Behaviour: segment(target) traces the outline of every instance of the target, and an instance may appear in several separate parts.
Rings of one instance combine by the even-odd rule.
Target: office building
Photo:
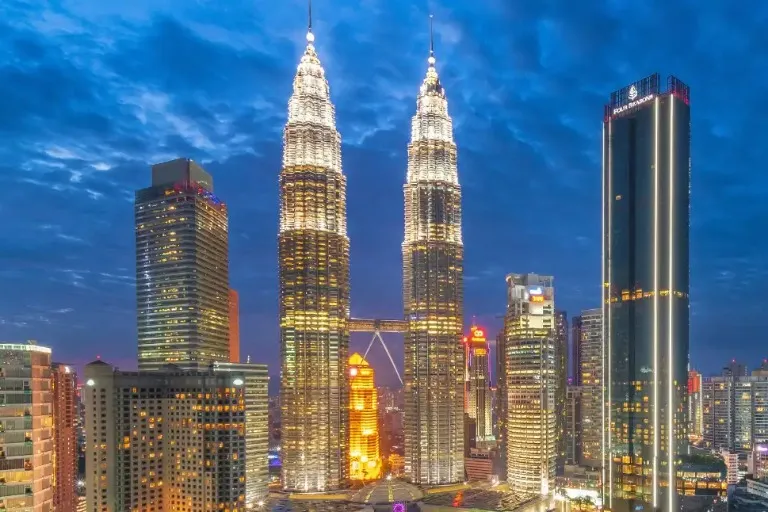
[[[556,381],[555,402],[556,411],[564,411],[566,406],[566,393],[568,377],[568,335],[569,327],[567,313],[566,311],[555,311],[555,377]],[[562,475],[564,471],[566,445],[565,432],[565,414],[555,414],[556,442],[556,475]]]
[[[702,376],[697,370],[689,370],[688,377],[688,434],[691,442],[696,443],[702,439],[703,433],[703,413]]]
[[[53,423],[53,399],[51,391],[51,349],[29,342],[25,344],[7,343],[0,344],[0,373],[3,383],[0,393],[0,453],[0,478],[2,482],[0,497],[0,510],[10,512],[53,511],[54,458]]]
[[[578,464],[594,468],[601,467],[602,462],[603,420],[603,410],[602,406],[603,390],[602,372],[603,368],[603,338],[602,309],[591,309],[582,311],[580,316],[579,339],[573,341],[580,354],[580,366],[578,372],[578,378],[581,388],[581,397],[582,453]]]
[[[498,456],[497,473],[501,481],[507,481],[507,454],[508,450],[507,443],[507,384],[506,343],[506,317],[502,331],[497,334],[496,341],[496,369],[495,373],[496,381],[496,390],[494,406],[495,424],[495,435],[497,440],[498,452]]]
[[[226,205],[214,195],[212,176],[190,159],[180,158],[152,166],[152,182],[150,187],[137,191],[135,195],[136,281],[139,370],[158,369],[166,364],[208,363],[229,360],[228,303],[229,280],[228,269],[228,217]]]
[[[491,442],[495,440],[493,433],[490,381],[490,371],[489,346],[484,328],[472,326],[469,335],[465,337],[466,382],[465,395],[465,411],[475,422],[476,430],[475,443]]]
[[[50,373],[51,378],[50,387],[52,401],[53,437],[53,511],[74,511],[77,506],[76,486],[78,478],[78,463],[77,428],[78,418],[77,375],[71,366],[53,362]]]
[[[604,431],[611,431],[604,443],[605,505],[615,512],[656,509],[670,512],[679,508],[674,479],[679,456],[687,450],[686,420],[687,368],[689,353],[689,274],[690,92],[688,86],[671,76],[664,88],[657,73],[611,93],[610,103],[605,107],[603,129],[603,266],[603,311],[606,359],[605,398],[607,409]]]
[[[728,371],[723,375],[701,379],[701,389],[703,446],[712,450],[724,450],[730,453],[737,453],[743,460],[758,446],[768,443],[768,376],[762,375],[760,371],[756,371],[750,376],[738,376]]]
[[[374,380],[374,370],[366,360],[358,353],[354,353],[349,359],[348,369],[350,390],[349,433],[349,475],[352,480],[364,481],[378,479],[381,475],[381,464],[378,414],[377,391]]]
[[[335,112],[324,70],[317,55],[310,21],[306,48],[298,66],[289,103],[280,176],[280,218],[278,239],[281,355],[282,485],[285,490],[306,491],[325,491],[346,487],[348,462],[348,374],[346,370],[349,341],[349,242],[346,225],[346,181],[341,164],[341,140],[335,124]]]
[[[237,291],[230,289],[228,298],[229,302],[229,312],[228,316],[229,330],[229,362],[234,363],[240,363],[240,339],[239,316],[239,295]]]
[[[86,466],[87,512],[119,512],[135,510],[206,512],[210,510],[242,511],[258,505],[266,498],[268,478],[267,443],[267,370],[265,365],[217,363],[198,369],[169,366],[149,372],[121,372],[100,360],[85,366],[84,401],[86,405]]]
[[[405,232],[402,246],[403,266],[404,317],[408,323],[404,344],[405,437],[405,471],[410,481],[417,485],[436,485],[464,481],[463,407],[464,403],[464,350],[462,344],[463,318],[463,251],[461,213],[461,193],[456,164],[457,152],[445,91],[436,71],[434,51],[431,45],[427,72],[417,97],[417,110],[412,120],[411,138],[408,148],[408,167],[405,188]]]
[[[569,364],[570,366],[571,384],[575,386],[581,386],[581,378],[580,374],[581,368],[581,355],[580,351],[581,347],[580,342],[581,338],[582,322],[581,316],[574,316],[571,321],[571,355]]]
[[[569,385],[567,389],[567,394],[564,414],[565,418],[565,465],[576,465],[580,464],[582,457],[583,432],[582,423],[582,390],[581,386]]]
[[[521,495],[545,496],[554,491],[557,434],[556,429],[556,328],[554,311],[555,303],[553,277],[534,274],[510,274],[506,277],[507,285],[507,312],[505,318],[505,370],[507,401],[506,434],[507,479],[511,491]]]

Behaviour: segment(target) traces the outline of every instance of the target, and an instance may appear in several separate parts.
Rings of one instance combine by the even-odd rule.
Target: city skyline
[[[31,14],[3,7],[16,22],[11,40],[33,60],[70,74],[70,100],[95,101],[91,87],[104,81],[106,94],[132,99],[107,122],[107,107],[93,117],[51,118],[50,141],[21,128],[11,138],[10,148],[20,150],[6,170],[15,181],[0,196],[0,203],[18,211],[38,204],[34,214],[11,219],[7,243],[11,248],[0,277],[0,286],[13,288],[17,294],[0,298],[0,332],[6,340],[38,339],[64,361],[82,364],[99,356],[131,369],[136,347],[132,209],[129,201],[134,191],[145,186],[150,164],[179,156],[194,157],[217,178],[217,192],[228,201],[232,217],[231,284],[241,292],[242,357],[259,355],[276,375],[278,366],[276,235],[280,136],[290,82],[302,44],[302,21],[284,11],[273,15],[250,5],[254,25],[264,24],[259,36],[245,36],[253,28],[214,16],[210,25],[186,25],[201,14],[180,10],[177,20],[162,17],[147,21],[140,1],[126,18],[129,27],[115,33],[123,52],[166,36],[178,43],[179,58],[196,48],[200,67],[217,66],[224,80],[243,81],[250,92],[236,104],[227,103],[242,86],[205,78],[176,90],[168,79],[183,69],[123,68],[124,82],[110,80],[91,67],[63,66],[54,48],[59,42],[97,62],[118,66],[103,49],[86,50],[82,37],[64,37],[96,19],[109,19],[109,11],[62,10],[34,27],[25,22]],[[441,60],[441,79],[451,94],[464,191],[467,259],[465,318],[476,316],[492,337],[500,327],[506,273],[514,270],[553,274],[558,281],[558,308],[572,313],[599,306],[599,112],[609,93],[658,68],[679,74],[694,89],[693,160],[691,364],[708,376],[734,356],[753,367],[762,355],[747,341],[766,327],[739,321],[740,310],[708,316],[723,307],[718,296],[760,289],[765,276],[744,258],[759,245],[733,249],[722,230],[738,228],[715,223],[713,208],[717,194],[736,193],[750,166],[725,166],[733,176],[716,172],[721,159],[749,137],[717,144],[739,128],[723,114],[725,101],[716,97],[715,77],[709,84],[683,58],[663,60],[653,47],[620,72],[590,69],[601,76],[574,93],[566,88],[562,64],[525,61],[525,41],[516,41],[516,54],[503,58],[491,45],[468,49],[460,42],[479,41],[478,29],[459,5],[449,2],[435,9],[435,33]],[[427,46],[427,4],[410,13],[396,3],[383,14],[408,19],[402,37],[387,38],[386,52],[377,52],[371,77],[387,85],[370,88],[351,57],[351,37],[365,46],[378,30],[372,14],[335,13],[328,0],[317,2],[319,46],[331,83],[339,82],[331,98],[338,108],[348,188],[353,316],[400,318],[401,307],[399,244],[402,236],[402,190],[413,93],[423,76],[423,61]],[[545,221],[558,230],[542,229],[539,223],[505,211],[506,194],[521,178],[526,186],[519,211],[548,211]],[[710,323],[717,315],[735,320],[728,333],[746,341],[741,346],[718,348],[717,333],[725,334],[727,326]],[[498,64],[522,70],[507,77],[493,98],[493,87],[471,75],[479,69],[494,77],[503,76]],[[395,381],[384,355],[373,353],[372,362],[385,383]],[[52,97],[64,115],[81,112],[66,98]],[[735,197],[726,214],[759,218],[759,211],[743,212]],[[509,102],[511,121],[492,111],[499,98]],[[207,120],[215,112],[227,120],[223,135]],[[392,335],[387,340],[398,362],[402,361],[402,343]],[[580,37],[587,21],[562,21]],[[242,35],[225,43],[215,26]],[[151,52],[148,62],[167,65],[169,56]],[[522,237],[530,249],[506,256]],[[493,220],[515,226],[517,234],[497,229]],[[557,260],[556,253],[579,247],[567,261]],[[258,45],[280,42],[268,57]],[[554,245],[561,249],[545,255],[535,247]],[[639,22],[620,33],[630,41]],[[741,98],[728,100],[731,109],[746,105]],[[538,14],[532,11],[512,15],[513,21]],[[352,340],[351,349],[360,350],[363,336]],[[23,128],[30,128],[34,115],[23,116]],[[576,194],[576,205],[556,199]],[[239,59],[246,59],[246,72],[235,67]],[[543,49],[553,37],[536,40]],[[724,179],[734,188],[714,187]],[[546,111],[558,122],[540,119]],[[486,142],[472,132],[491,134]],[[477,57],[480,52],[492,56],[487,62]],[[150,132],[162,141],[150,144]],[[511,167],[491,160],[516,162]],[[78,139],[66,127],[81,132]],[[697,13],[704,20],[713,13]]]

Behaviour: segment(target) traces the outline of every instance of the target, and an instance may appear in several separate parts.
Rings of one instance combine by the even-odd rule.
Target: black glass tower
[[[674,77],[669,77],[664,88],[657,73],[613,93],[604,113],[603,143],[603,298],[605,423],[603,445],[604,505],[613,511],[676,510],[678,506],[675,471],[686,444],[686,393],[689,344],[689,270],[690,94],[688,86]]]

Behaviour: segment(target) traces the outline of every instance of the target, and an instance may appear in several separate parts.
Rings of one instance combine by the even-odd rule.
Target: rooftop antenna
[[[310,42],[310,43],[314,41],[314,35],[312,32],[312,5],[311,0],[308,0],[308,30],[307,35],[306,37],[308,42]]]
[[[433,25],[433,17],[435,17],[431,14],[429,15],[430,37],[430,54],[428,60],[430,65],[435,65],[434,48]]]

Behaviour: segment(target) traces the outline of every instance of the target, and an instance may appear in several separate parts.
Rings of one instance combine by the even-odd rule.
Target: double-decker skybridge
[[[382,332],[391,333],[406,333],[408,325],[406,320],[382,319],[370,319],[350,318],[348,324],[350,333],[357,332],[371,333],[373,334],[369,344],[363,356],[364,360],[366,358],[375,341],[378,339],[385,351],[402,386],[403,381],[398,369],[381,335]]]

